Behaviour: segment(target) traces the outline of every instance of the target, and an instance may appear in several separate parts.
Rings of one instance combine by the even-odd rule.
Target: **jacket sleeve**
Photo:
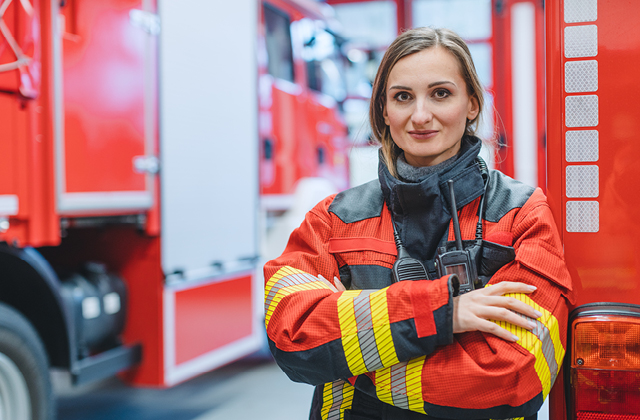
[[[328,251],[328,242],[332,233],[331,218],[327,210],[334,196],[326,199],[309,212],[301,226],[292,233],[284,253],[265,265],[265,322],[270,348],[277,363],[292,380],[314,384],[319,384],[352,377],[367,372],[371,372],[432,353],[437,346],[452,343],[452,297],[456,293],[455,286],[448,276],[434,281],[401,282],[379,290],[360,290],[337,292],[318,278],[318,274],[330,280],[339,273],[335,258]]]
[[[451,344],[436,349],[433,353],[364,375],[353,381],[356,386],[391,404],[438,417],[453,418],[506,418],[528,416],[537,412],[548,394],[560,369],[566,347],[566,327],[568,320],[568,303],[572,298],[571,279],[565,265],[559,235],[543,193],[538,189],[515,215],[511,231],[513,235],[516,259],[502,268],[491,278],[490,285],[505,281],[520,281],[538,286],[532,294],[512,294],[511,296],[526,303],[541,312],[542,316],[535,321],[537,327],[531,331],[503,322],[497,323],[519,337],[519,341],[511,343],[490,334],[475,332],[456,334]]]

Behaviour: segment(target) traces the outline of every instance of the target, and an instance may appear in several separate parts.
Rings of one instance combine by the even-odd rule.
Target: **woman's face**
[[[415,167],[436,165],[455,155],[459,150],[462,137],[465,131],[467,119],[472,120],[477,116],[479,109],[477,99],[469,96],[458,62],[454,55],[444,48],[432,47],[407,56],[399,60],[392,69],[387,82],[386,101],[384,112],[385,123],[389,126],[392,138],[396,145],[403,150],[408,163]]]

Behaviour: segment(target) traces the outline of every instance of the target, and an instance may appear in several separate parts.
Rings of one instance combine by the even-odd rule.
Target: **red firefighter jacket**
[[[451,418],[501,419],[531,416],[538,411],[558,374],[566,347],[567,300],[571,298],[571,281],[564,263],[559,236],[544,194],[513,180],[496,171],[491,171],[486,187],[486,209],[482,220],[484,242],[480,272],[492,284],[507,280],[524,282],[537,286],[535,293],[511,295],[543,313],[532,332],[503,322],[497,323],[521,338],[515,344],[482,332],[452,333],[452,299],[456,292],[449,275],[436,279],[433,260],[437,247],[452,238],[446,180],[453,179],[463,239],[474,239],[484,183],[475,159],[480,146],[476,138],[466,142],[456,165],[419,183],[406,183],[391,176],[381,160],[379,179],[325,199],[309,212],[301,226],[293,232],[282,256],[265,264],[265,320],[270,348],[278,364],[292,380],[317,385],[311,412],[311,419],[394,419]],[[393,236],[393,220],[410,255],[423,261],[432,280],[391,282],[391,269],[397,254]],[[349,290],[337,293],[317,276],[331,279],[338,276]]]

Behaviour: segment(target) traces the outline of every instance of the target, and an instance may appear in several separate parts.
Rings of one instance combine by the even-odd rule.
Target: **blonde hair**
[[[466,83],[467,94],[471,97],[475,97],[478,103],[479,111],[476,117],[466,122],[465,135],[475,135],[478,128],[478,120],[484,108],[484,98],[482,85],[478,76],[468,47],[459,35],[449,29],[436,29],[428,27],[410,29],[397,37],[389,47],[382,58],[373,86],[372,95],[369,108],[369,116],[373,136],[381,145],[381,149],[387,166],[392,175],[397,177],[396,161],[402,150],[396,145],[391,137],[389,127],[385,124],[384,113],[386,102],[386,94],[388,79],[392,69],[399,60],[407,56],[432,47],[442,47],[448,50],[458,61],[462,76]]]

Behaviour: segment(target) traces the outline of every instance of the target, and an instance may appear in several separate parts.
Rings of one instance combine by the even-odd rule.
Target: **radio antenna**
[[[449,189],[452,218],[454,230],[454,236],[457,250],[462,251],[463,247],[460,230],[459,221],[457,213],[457,207],[455,199],[454,186],[454,181],[450,179],[447,181]]]

